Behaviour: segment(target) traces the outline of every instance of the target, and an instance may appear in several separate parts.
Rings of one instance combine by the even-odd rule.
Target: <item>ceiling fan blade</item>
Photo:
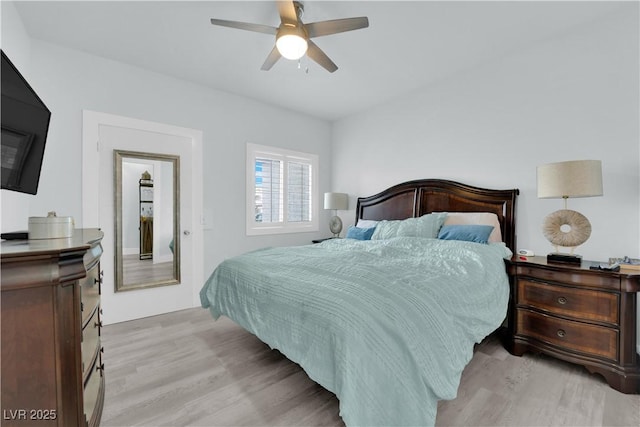
[[[286,0],[284,1],[277,1],[278,10],[282,23],[286,23],[295,24],[298,22],[298,18],[297,14],[296,9],[292,0]]]
[[[309,57],[331,73],[335,72],[338,68],[336,64],[312,41],[308,39],[308,47],[307,54]]]
[[[365,28],[369,26],[368,17],[357,17],[355,18],[348,18],[317,22],[305,24],[304,25],[310,38],[324,36],[349,31]]]
[[[275,35],[277,31],[277,28],[270,26],[266,25],[249,23],[217,19],[211,19],[211,24],[215,25],[245,30],[273,35]]]
[[[271,69],[274,64],[281,58],[281,55],[278,50],[275,46],[274,47],[266,59],[261,68],[261,70],[267,71]]]

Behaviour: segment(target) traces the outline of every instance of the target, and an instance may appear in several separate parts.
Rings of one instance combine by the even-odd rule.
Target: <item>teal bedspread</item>
[[[225,315],[301,366],[312,379],[337,395],[340,402],[340,414],[347,426],[400,425],[423,426],[434,425],[438,400],[455,398],[463,369],[471,359],[474,345],[501,325],[507,311],[509,287],[503,259],[512,253],[503,245],[406,237],[377,241],[360,241],[348,239],[332,239],[316,245],[262,249],[226,260],[217,267],[200,292],[202,306],[210,309],[214,318]]]

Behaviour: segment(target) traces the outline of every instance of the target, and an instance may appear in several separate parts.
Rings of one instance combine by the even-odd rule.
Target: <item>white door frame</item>
[[[202,149],[203,132],[199,130],[181,127],[88,110],[83,110],[82,152],[82,201],[83,207],[82,228],[96,228],[100,226],[99,198],[100,179],[99,172],[100,159],[99,144],[99,129],[101,125],[113,126],[159,133],[187,138],[191,139],[192,159],[192,165],[183,165],[184,170],[191,169],[192,193],[192,212],[190,241],[192,245],[192,259],[186,261],[184,265],[191,266],[193,282],[193,307],[200,306],[199,294],[200,284],[204,283],[202,215],[203,210]],[[108,252],[113,253],[113,248]]]

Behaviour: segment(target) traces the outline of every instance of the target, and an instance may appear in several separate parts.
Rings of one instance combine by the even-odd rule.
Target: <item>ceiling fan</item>
[[[269,70],[282,57],[293,60],[299,59],[306,53],[309,57],[331,73],[335,72],[338,68],[336,64],[313,42],[311,38],[329,35],[369,27],[368,17],[361,17],[340,19],[317,22],[306,24],[301,20],[304,9],[303,3],[296,1],[287,0],[277,2],[281,22],[278,28],[266,25],[216,19],[210,19],[213,25],[223,26],[268,34],[276,36],[276,44],[267,57],[261,68],[263,70]]]

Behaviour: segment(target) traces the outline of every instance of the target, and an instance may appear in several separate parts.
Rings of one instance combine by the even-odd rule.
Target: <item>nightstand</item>
[[[324,241],[333,239],[339,237],[327,237],[329,238],[324,238],[312,240],[312,243],[317,244],[315,243],[320,243]]]
[[[566,361],[582,365],[590,372],[602,375],[611,387],[624,393],[640,393],[640,356],[636,353],[637,305],[637,292],[640,292],[640,272],[624,271],[615,272],[590,270],[591,262],[583,261],[582,265],[548,264],[545,257],[530,257],[524,260],[516,256],[507,263],[511,290],[508,318],[507,350],[518,357],[528,351],[541,352]]]

